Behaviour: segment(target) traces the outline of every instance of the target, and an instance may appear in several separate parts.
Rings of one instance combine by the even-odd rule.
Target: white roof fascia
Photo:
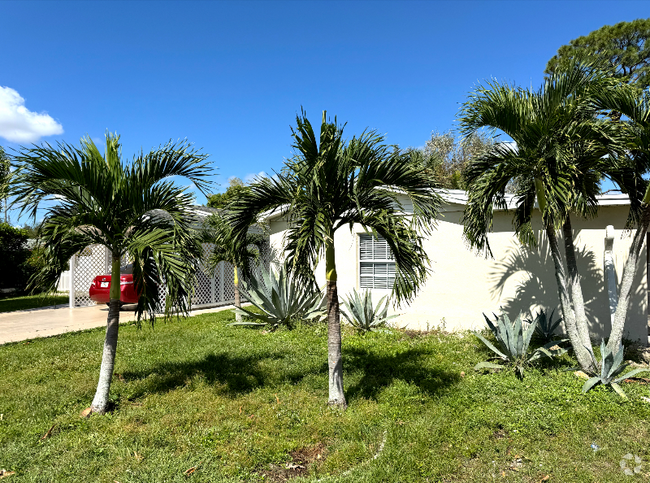
[[[444,201],[451,209],[443,209],[443,211],[462,211],[468,202],[468,196],[466,191],[462,190],[444,190],[440,189],[436,190],[442,197]],[[625,206],[630,204],[628,195],[622,194],[615,194],[607,193],[596,197],[599,206]],[[269,212],[263,216],[264,221],[270,222],[284,216],[284,206]],[[508,211],[516,209],[516,197],[512,194],[506,194],[505,199]],[[504,208],[495,208],[495,211],[504,211]],[[458,210],[453,209],[454,205],[458,207]],[[534,206],[538,208],[537,201]]]

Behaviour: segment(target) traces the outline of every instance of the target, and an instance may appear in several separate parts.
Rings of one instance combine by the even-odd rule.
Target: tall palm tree
[[[242,237],[236,237],[232,227],[220,213],[215,213],[206,220],[202,235],[202,241],[213,244],[208,259],[208,268],[214,272],[220,262],[227,262],[233,264],[234,276],[234,295],[236,307],[241,307],[241,297],[239,287],[240,278],[246,279],[252,277],[252,267],[251,262],[259,261],[263,244],[267,241],[265,236],[261,234],[249,233]],[[241,314],[236,311],[236,318],[239,323],[241,319]]]
[[[631,204],[628,226],[637,226],[624,268],[619,291],[619,297],[608,345],[609,350],[616,351],[621,343],[633,287],[634,274],[640,259],[640,254],[650,223],[650,184],[642,176],[650,171],[650,92],[640,93],[634,88],[626,84],[620,84],[614,87],[605,86],[596,92],[598,107],[623,114],[623,119],[613,123],[621,132],[624,151],[612,171],[611,179],[618,185],[621,191],[629,195]],[[648,334],[650,341],[650,327]]]
[[[366,230],[384,237],[390,246],[396,262],[396,278],[393,290],[396,303],[412,300],[427,276],[429,259],[422,246],[423,237],[429,235],[435,224],[441,199],[434,189],[434,182],[398,151],[383,144],[383,137],[372,131],[366,132],[346,143],[343,139],[343,127],[328,121],[324,111],[318,140],[304,112],[297,119],[297,128],[292,130],[295,156],[286,162],[283,170],[272,177],[259,180],[230,207],[230,220],[240,237],[246,229],[260,214],[277,209],[289,220],[290,226],[286,233],[287,265],[304,277],[313,281],[313,271],[320,257],[324,255],[327,291],[329,392],[329,405],[347,407],[343,389],[340,317],[335,256],[335,232],[346,224],[351,230],[355,223],[362,225]],[[405,216],[401,197],[409,197],[414,209],[414,216]]]
[[[557,72],[546,79],[540,90],[536,91],[494,83],[478,88],[461,109],[461,132],[467,136],[482,128],[489,128],[507,135],[517,144],[499,143],[472,164],[466,172],[469,189],[468,204],[464,216],[464,235],[473,247],[490,252],[487,234],[492,229],[493,207],[506,208],[505,188],[509,181],[516,180],[517,184],[514,224],[517,236],[524,244],[535,245],[536,241],[532,228],[532,214],[536,200],[542,217],[542,221],[552,255],[562,312],[568,334],[581,367],[586,370],[593,370],[588,325],[576,259],[571,222],[571,212],[583,217],[595,216],[597,209],[596,195],[600,192],[598,183],[609,168],[604,156],[611,153],[614,134],[608,123],[597,118],[597,110],[591,100],[591,93],[595,87],[606,82],[606,78],[585,65],[577,64],[567,71]],[[568,275],[564,268],[557,236],[561,228],[563,234]]]
[[[145,312],[153,319],[158,301],[159,282],[164,281],[167,292],[165,315],[169,315],[173,306],[183,313],[187,313],[200,248],[193,233],[191,208],[193,197],[182,188],[176,186],[170,178],[176,176],[185,177],[203,191],[208,183],[209,166],[205,161],[207,155],[199,154],[187,142],[169,143],[146,154],[138,154],[130,164],[123,160],[118,136],[107,133],[104,156],[91,139],[82,139],[80,148],[63,143],[23,149],[16,158],[18,168],[12,192],[20,200],[21,210],[35,216],[38,209],[46,209],[40,232],[40,240],[45,249],[46,262],[43,269],[31,281],[31,287],[53,290],[70,257],[92,243],[103,245],[111,252],[111,281],[109,311],[99,381],[90,411],[97,413],[106,413],[118,339],[120,300],[120,265],[123,256],[128,255],[133,261],[133,276],[136,290],[142,294],[137,307],[138,321]]]

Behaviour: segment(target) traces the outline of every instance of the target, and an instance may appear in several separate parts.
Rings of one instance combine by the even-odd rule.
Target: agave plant
[[[551,342],[562,320],[563,319],[559,318],[553,322],[554,308],[548,316],[545,309],[540,309],[536,316],[532,317],[536,323],[534,335],[541,341],[545,343]]]
[[[611,386],[617,394],[619,394],[622,398],[627,399],[626,395],[619,385],[620,382],[635,375],[650,370],[645,368],[638,368],[633,370],[622,376],[619,375],[630,365],[623,362],[624,352],[623,344],[619,344],[618,351],[614,354],[607,346],[603,340],[601,343],[601,363],[598,362],[592,350],[589,351],[595,366],[600,368],[600,375],[595,376],[587,380],[581,390],[585,393],[599,384]]]
[[[260,322],[238,322],[229,325],[254,326],[263,326],[268,325],[275,329],[281,326],[292,328],[297,321],[309,321],[322,317],[324,313],[324,297],[321,291],[313,287],[306,287],[294,277],[282,266],[279,270],[259,268],[259,277],[253,277],[248,281],[242,281],[242,291],[247,300],[262,313],[258,313],[242,308],[234,309],[250,319]]]
[[[479,333],[475,334],[485,345],[497,355],[496,359],[500,360],[504,363],[514,366],[515,372],[519,378],[523,378],[525,366],[545,355],[550,358],[561,353],[562,349],[553,342],[537,349],[531,353],[529,349],[531,339],[537,325],[537,319],[525,328],[520,315],[512,323],[506,313],[499,317],[495,316],[494,323],[484,314],[483,315],[490,329],[496,338],[499,346],[498,348]],[[488,361],[477,363],[474,370],[489,369],[502,369],[504,365]]]
[[[387,296],[382,297],[379,301],[376,306],[373,305],[370,291],[366,290],[360,294],[355,288],[353,291],[342,304],[347,310],[341,309],[341,312],[350,324],[360,333],[364,334],[380,327],[384,327],[389,320],[398,316],[397,314],[388,316],[388,308],[389,302]]]

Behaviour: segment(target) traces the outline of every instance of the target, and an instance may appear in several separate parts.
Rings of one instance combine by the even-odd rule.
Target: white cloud
[[[12,88],[0,86],[0,136],[10,142],[21,143],[32,143],[37,141],[43,136],[49,136],[63,133],[63,127],[45,112],[41,113],[36,113],[28,110],[25,106],[25,100]]]
[[[244,179],[244,181],[248,184],[256,181],[258,179],[256,178],[261,178],[268,177],[268,175],[265,171],[261,171],[258,173],[251,173],[246,175]]]
[[[501,144],[508,147],[514,151],[516,152],[518,151],[518,147],[516,142],[514,141],[503,141],[499,144]]]

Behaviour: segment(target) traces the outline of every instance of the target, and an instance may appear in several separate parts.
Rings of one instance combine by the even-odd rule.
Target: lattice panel
[[[89,298],[89,289],[93,279],[97,276],[110,273],[110,254],[104,246],[100,245],[90,245],[73,257],[74,272],[72,275],[73,293],[69,294],[73,297],[74,306],[88,306],[96,304]]]
[[[260,259],[258,263],[253,267],[252,272],[253,276],[260,285],[265,286],[264,279],[261,275],[261,268],[268,272],[270,268],[272,255],[272,251],[271,247],[269,243],[265,243],[261,246],[260,253]],[[244,300],[243,296],[241,300]]]
[[[221,262],[213,274],[208,268],[207,258],[214,245],[210,244],[203,244],[203,256],[199,264],[195,288],[192,298],[192,307],[198,307],[212,305],[224,305],[234,303],[234,270],[232,264],[225,262]],[[74,268],[73,275],[74,292],[71,296],[75,306],[84,306],[95,305],[90,299],[88,292],[91,282],[97,275],[110,274],[111,268],[110,252],[104,247],[99,245],[94,245],[88,247],[73,258]],[[267,242],[262,248],[260,263],[253,270],[258,279],[262,281],[259,275],[259,267],[263,266],[267,271],[270,263],[271,251],[270,246]],[[162,283],[159,289],[159,296],[158,311],[163,313],[167,294],[166,285]],[[121,268],[125,269],[132,260],[125,256],[122,260]]]
[[[223,262],[223,303],[234,303],[234,269],[233,265],[227,262]]]
[[[203,244],[203,256],[198,268],[195,288],[192,300],[192,306],[199,306],[217,303],[216,285],[216,279],[215,274],[210,273],[208,262],[207,260],[214,245],[206,243],[207,244]]]

